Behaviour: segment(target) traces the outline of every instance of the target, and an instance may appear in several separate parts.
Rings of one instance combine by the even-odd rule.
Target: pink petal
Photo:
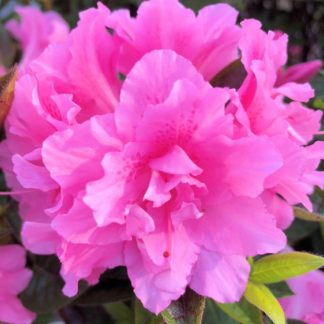
[[[280,302],[286,314],[287,318],[295,319],[304,321],[312,317],[316,320],[313,322],[310,321],[306,323],[314,324],[322,322],[316,322],[317,315],[323,322],[324,319],[324,307],[323,303],[324,295],[324,274],[320,271],[313,271],[313,272],[288,280],[288,284],[294,293],[294,295],[286,297],[280,299]]]
[[[121,105],[116,112],[116,123],[118,131],[125,136],[133,136],[134,128],[142,114],[148,105],[155,105],[163,102],[167,99],[175,81],[182,79],[188,79],[197,86],[201,87],[204,83],[202,76],[199,74],[191,63],[171,50],[160,50],[158,51],[153,51],[147,54],[138,62],[127,76],[122,88],[120,96]],[[152,69],[157,72],[152,74]]]
[[[17,297],[8,295],[10,296],[4,296],[4,297],[6,301],[5,303],[0,303],[0,321],[16,324],[31,324],[35,318],[36,316],[35,314],[25,308]]]
[[[25,251],[22,246],[16,245],[6,245],[4,246],[0,246],[0,271],[14,271],[23,268],[25,264]]]
[[[153,220],[151,216],[143,209],[137,205],[130,205],[127,209],[126,213],[127,217],[126,232],[130,235],[134,234],[136,237],[140,237],[145,234],[154,231],[155,227],[154,221]]]
[[[34,59],[38,57],[49,44],[60,42],[66,39],[68,32],[68,25],[57,13],[52,11],[43,13],[35,7],[29,6],[24,7],[18,6],[16,10],[20,17],[20,21],[11,20],[6,23],[6,28],[20,43],[23,50],[23,58],[20,66],[26,66]]]
[[[278,229],[274,216],[267,212],[265,206],[259,198],[241,198],[235,197],[230,200],[206,207],[204,214],[198,221],[194,220],[188,220],[186,226],[191,236],[211,251],[216,251],[225,254],[234,254],[248,256],[259,254],[274,253],[283,249],[286,243],[286,238],[283,232]]]
[[[126,245],[125,255],[125,259],[128,270],[128,274],[132,283],[136,296],[143,302],[144,307],[157,314],[166,308],[172,300],[176,300],[184,293],[192,267],[197,258],[198,249],[192,242],[184,231],[178,231],[172,236],[173,244],[168,257],[164,257],[164,263],[157,265],[152,262],[145,252],[142,247],[138,246],[134,243],[130,243]]]
[[[192,271],[192,276],[190,282],[190,287],[198,293],[198,294],[212,298],[217,302],[224,303],[231,303],[239,301],[243,294],[249,277],[250,267],[245,257],[232,255],[232,256],[224,255],[209,251],[206,249],[201,249],[198,259]]]
[[[137,197],[144,193],[144,189],[149,181],[149,174],[147,169],[144,164],[145,158],[137,146],[130,143],[122,153],[118,152],[107,153],[102,161],[102,165],[106,173],[104,177],[87,185],[87,193],[83,200],[93,211],[95,220],[99,226],[104,226],[113,223],[117,223],[121,224],[125,223],[125,209],[128,204],[137,199]],[[105,198],[109,196],[109,201]]]
[[[202,169],[197,166],[188,156],[182,148],[176,145],[171,148],[171,150],[161,157],[154,159],[149,162],[150,167],[158,171],[162,171],[163,172],[177,175],[181,175],[190,174],[197,175],[201,173]]]
[[[264,190],[264,182],[266,178],[280,168],[283,164],[282,157],[271,142],[265,138],[258,137],[260,138],[246,138],[233,142],[229,155],[226,159],[225,163],[227,170],[225,177],[225,182],[230,185],[233,192],[237,195],[241,195],[255,198]]]
[[[65,286],[63,290],[64,294],[71,297],[77,293],[78,287],[78,280],[90,278],[92,284],[95,284],[99,279],[100,274],[104,272],[107,269],[124,265],[123,252],[124,245],[120,243],[106,245],[101,247],[93,246],[86,244],[75,244],[63,243],[61,252],[58,255],[62,264],[61,273],[62,276],[65,281]]]
[[[275,216],[277,222],[277,226],[281,229],[285,229],[289,227],[293,221],[294,219],[294,215],[292,206],[287,203],[284,199],[280,198],[277,194],[272,192],[268,190],[269,191],[265,191],[262,195],[262,198],[266,205],[270,213]]]
[[[33,163],[33,161],[29,161],[28,156],[23,157],[17,154],[12,157],[14,167],[13,168],[19,182],[25,188],[34,189],[38,189],[45,192],[51,190],[55,189],[58,187],[56,183],[51,178],[47,169],[43,166],[38,165]],[[35,161],[37,163],[39,161]]]
[[[29,222],[25,222],[23,226],[22,233],[22,237],[24,245],[26,248],[34,253],[43,255],[52,254],[56,253],[56,248],[58,245],[60,240],[58,235],[54,232],[50,225],[45,223]]]
[[[276,86],[279,86],[288,82],[294,82],[301,83],[310,82],[317,73],[318,73],[322,66],[322,62],[319,60],[315,60],[313,61],[296,64],[287,68],[287,70],[280,73],[279,73]]]
[[[241,33],[240,29],[236,24],[238,13],[234,8],[226,4],[220,4],[207,6],[199,11],[196,24],[194,29],[201,30],[200,40],[201,44],[198,49],[197,54],[193,60],[194,64],[197,68],[204,76],[205,80],[210,80],[219,72],[238,58],[238,53],[237,48]]]
[[[309,83],[300,84],[298,83],[289,82],[275,89],[275,92],[282,94],[291,99],[300,102],[305,102],[309,101],[313,96],[314,98],[314,91],[312,87],[311,87]]]
[[[119,242],[125,239],[129,239],[129,235],[126,235],[124,227],[117,224],[111,224],[107,227],[98,227],[93,216],[93,214],[90,208],[83,203],[82,196],[76,198],[71,209],[67,212],[58,214],[51,223],[52,229],[69,242],[77,244],[104,245]]]
[[[68,66],[68,72],[69,78],[77,90],[76,96],[79,103],[80,101],[83,107],[91,106],[91,110],[87,108],[87,114],[91,116],[96,113],[110,112],[114,110],[116,106],[121,83],[118,79],[118,73],[115,62],[119,49],[115,39],[110,35],[106,29],[106,21],[110,14],[108,8],[99,3],[97,8],[91,8],[81,13],[77,28],[71,31],[69,51],[71,54],[71,59]],[[90,93],[87,89],[93,89]],[[83,44],[87,44],[86,48]],[[96,83],[96,87],[92,86]]]

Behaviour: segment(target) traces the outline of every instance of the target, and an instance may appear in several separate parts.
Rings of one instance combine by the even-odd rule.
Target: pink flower
[[[246,20],[242,24],[242,36],[239,46],[242,52],[242,59],[247,75],[242,85],[238,91],[238,97],[233,96],[232,105],[229,110],[235,114],[237,122],[237,130],[239,134],[252,132],[253,134],[266,136],[282,154],[283,163],[280,169],[266,180],[263,198],[276,216],[278,224],[281,228],[285,228],[291,223],[293,216],[291,209],[287,204],[303,203],[306,208],[311,210],[312,206],[308,196],[312,191],[315,184],[324,186],[324,179],[322,174],[316,171],[314,167],[323,156],[323,143],[318,142],[306,148],[302,146],[308,143],[319,129],[322,113],[305,108],[301,103],[307,101],[314,95],[313,90],[308,83],[295,83],[293,77],[281,81],[278,86],[278,75],[287,59],[287,35],[270,32],[267,34],[261,30],[260,22],[253,20]],[[285,96],[293,101],[288,104],[284,103]],[[278,194],[285,199],[278,198]]]
[[[308,195],[320,174],[315,171],[321,157],[321,144],[304,147],[305,142],[317,131],[320,114],[305,112],[301,102],[312,96],[312,89],[307,85],[284,84],[276,87],[277,72],[285,63],[286,39],[262,32],[257,22],[244,22],[242,29],[235,25],[237,12],[226,4],[205,7],[197,16],[174,0],[154,0],[142,3],[136,18],[131,18],[127,11],[110,12],[103,4],[82,13],[78,25],[63,43],[50,45],[39,58],[33,61],[19,77],[14,102],[6,124],[6,138],[1,147],[1,163],[9,186],[15,191],[24,223],[22,234],[24,245],[34,253],[57,254],[62,264],[61,273],[65,281],[64,293],[70,296],[77,294],[79,280],[84,279],[93,285],[107,268],[126,265],[135,293],[149,310],[158,313],[183,294],[187,286],[199,293],[221,302],[233,302],[239,300],[245,288],[250,270],[246,257],[279,251],[286,245],[286,239],[281,229],[289,224],[292,215],[291,204],[302,202],[309,207]],[[214,88],[208,82],[227,65],[238,58],[239,48],[247,75],[240,89]],[[283,102],[284,96],[292,97],[291,108]],[[305,123],[305,115],[311,122]]]
[[[32,271],[25,269],[25,251],[21,246],[15,245],[8,245],[4,246],[0,246],[0,322],[23,324],[24,323],[31,323],[35,317],[33,313],[27,310],[22,304],[17,295],[25,289],[32,276]]]
[[[324,306],[323,302],[324,298],[324,274],[320,271],[314,271],[305,275],[288,280],[289,285],[294,294],[293,296],[285,297],[280,300],[280,302],[286,314],[287,318],[301,320],[309,324],[324,324]]]
[[[62,42],[66,37],[69,31],[68,26],[64,20],[56,13],[51,11],[43,13],[35,7],[29,6],[17,6],[16,11],[20,17],[20,21],[11,20],[6,23],[6,29],[11,33],[14,38],[18,40],[22,48],[23,56],[19,67],[26,67],[33,59],[37,58],[50,43]]]
[[[13,168],[21,187],[40,190],[38,199],[47,205],[48,218],[24,210],[25,225],[23,231],[24,244],[37,253],[57,253],[62,263],[62,274],[66,281],[65,294],[72,295],[76,293],[78,280],[85,278],[93,284],[105,268],[125,264],[136,293],[146,307],[157,313],[182,294],[188,284],[200,293],[224,302],[237,301],[244,290],[249,271],[246,256],[279,251],[286,241],[259,196],[262,192],[264,180],[281,166],[281,157],[270,142],[263,138],[253,136],[234,140],[232,118],[224,114],[224,106],[230,97],[226,90],[213,88],[206,82],[189,61],[169,50],[159,50],[146,55],[139,61],[128,75],[123,85],[115,118],[111,115],[96,116],[81,124],[72,125],[49,136],[46,127],[40,136],[48,136],[41,148],[23,156],[16,154],[13,158]],[[214,277],[221,277],[228,276],[228,286],[216,284]],[[17,87],[33,86],[31,80],[23,86],[24,76]],[[153,67],[164,73],[150,74]],[[256,147],[265,151],[263,155],[256,154]],[[238,168],[233,168],[239,158],[242,162]],[[19,89],[15,101],[20,100]],[[229,235],[237,239],[229,241]]]
[[[235,24],[238,12],[228,5],[224,4],[209,6],[201,10],[197,16],[190,10],[181,5],[178,0],[153,0],[144,2],[140,7],[136,18],[131,18],[129,12],[125,10],[119,10],[110,14],[109,9],[99,2],[97,8],[90,9],[80,14],[80,20],[76,29],[71,32],[68,42],[61,46],[50,47],[38,62],[34,63],[33,70],[39,75],[46,65],[46,79],[49,71],[57,89],[64,92],[68,91],[73,93],[75,102],[83,107],[77,119],[87,120],[92,115],[114,111],[118,103],[119,95],[122,83],[122,76],[127,75],[136,62],[146,53],[156,49],[171,49],[190,60],[203,75],[208,80],[227,65],[238,57],[238,50],[237,46],[240,35],[240,29]],[[92,87],[91,93],[87,90]]]

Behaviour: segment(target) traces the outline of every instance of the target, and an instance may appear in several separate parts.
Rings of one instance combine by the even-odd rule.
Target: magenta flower
[[[266,33],[261,30],[261,25],[258,21],[250,19],[242,22],[242,36],[239,44],[242,54],[242,62],[247,73],[246,77],[238,92],[238,98],[234,96],[233,105],[228,109],[235,114],[238,134],[253,134],[267,137],[280,153],[283,160],[282,166],[264,182],[265,191],[262,196],[267,205],[275,215],[280,228],[285,228],[291,223],[293,216],[290,205],[300,203],[310,210],[312,206],[308,196],[312,191],[315,184],[324,185],[323,174],[316,171],[319,159],[323,157],[323,142],[318,142],[305,148],[303,145],[307,144],[319,129],[322,113],[305,108],[302,103],[308,101],[314,94],[313,90],[308,83],[296,83],[290,80],[277,86],[278,74],[287,60],[287,34],[278,35],[272,32]],[[290,104],[284,104],[283,98],[290,98]],[[284,198],[279,198],[278,194]]]
[[[15,191],[24,223],[22,235],[25,246],[36,254],[57,254],[62,264],[61,273],[65,281],[64,293],[71,297],[77,293],[79,280],[84,279],[93,285],[107,268],[125,265],[137,296],[150,311],[158,313],[183,294],[188,286],[200,294],[224,303],[238,301],[245,289],[250,269],[247,257],[280,251],[287,244],[282,228],[288,227],[292,217],[291,205],[299,202],[311,209],[308,195],[316,184],[322,185],[323,176],[315,170],[324,152],[321,144],[305,145],[318,130],[321,113],[309,111],[301,105],[314,94],[309,85],[290,82],[277,85],[277,77],[286,61],[286,35],[276,38],[274,33],[264,34],[257,21],[244,21],[241,28],[235,25],[237,12],[226,4],[205,7],[197,16],[174,0],[152,0],[142,4],[135,19],[126,11],[111,12],[102,4],[81,14],[79,23],[64,43],[53,44],[21,74],[17,83],[14,103],[6,123],[7,138],[1,145],[1,164],[5,172],[8,185]],[[242,61],[247,76],[238,90],[211,86],[209,81],[225,67],[237,59]],[[285,96],[293,100],[289,105],[284,103]]]
[[[25,269],[25,251],[21,246],[15,245],[8,245],[4,246],[0,246],[0,322],[19,324],[31,323],[35,317],[35,315],[24,307],[16,295],[26,288],[32,276],[32,271]]]
[[[287,318],[299,320],[303,321],[309,324],[320,324],[324,322],[324,307],[323,303],[324,297],[324,274],[320,271],[314,271],[310,273],[299,277],[288,280],[288,284],[295,295],[287,297],[281,299],[280,302],[286,314]]]

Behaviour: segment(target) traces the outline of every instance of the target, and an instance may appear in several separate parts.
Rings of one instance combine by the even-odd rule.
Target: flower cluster
[[[315,170],[324,154],[324,144],[319,142],[306,146],[320,127],[321,112],[310,110],[303,106],[314,94],[307,80],[319,66],[318,62],[313,62],[311,72],[303,65],[284,71],[287,58],[287,35],[263,31],[257,20],[246,20],[237,26],[237,11],[224,3],[205,7],[196,15],[176,0],[150,0],[141,5],[135,19],[125,10],[111,12],[102,4],[81,13],[78,25],[65,40],[51,45],[21,72],[17,82],[14,102],[6,123],[6,138],[1,147],[1,164],[11,189],[25,194],[14,196],[20,201],[20,213],[24,221],[22,235],[24,244],[30,251],[40,254],[56,254],[62,263],[61,274],[65,281],[64,293],[70,297],[77,293],[79,280],[84,279],[94,285],[106,269],[118,266],[126,267],[136,295],[149,310],[158,313],[183,294],[187,286],[200,294],[224,303],[238,301],[246,287],[250,269],[247,257],[280,251],[286,246],[286,239],[283,231],[292,221],[292,204],[302,203],[308,209],[312,208],[308,195],[312,192],[314,185],[324,186],[324,175]],[[229,66],[240,73],[233,81],[223,77]]]

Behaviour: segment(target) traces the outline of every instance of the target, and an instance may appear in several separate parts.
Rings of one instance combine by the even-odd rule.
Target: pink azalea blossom
[[[19,324],[31,323],[35,317],[35,315],[24,307],[18,298],[17,295],[25,289],[32,276],[32,271],[25,269],[25,251],[20,245],[7,245],[5,246],[0,246],[0,322]]]
[[[242,52],[242,62],[247,73],[244,81],[233,101],[230,110],[236,115],[238,133],[250,133],[265,136],[271,141],[282,154],[283,163],[280,169],[266,180],[263,198],[276,216],[278,224],[282,229],[290,225],[293,215],[289,205],[298,203],[302,203],[307,208],[311,210],[312,206],[308,196],[312,192],[314,185],[324,186],[324,179],[322,173],[317,172],[314,166],[318,164],[318,159],[323,157],[323,143],[318,142],[306,148],[302,146],[308,143],[319,129],[322,113],[305,108],[302,103],[308,101],[314,94],[313,90],[308,83],[297,83],[293,80],[302,81],[296,77],[292,77],[277,83],[279,73],[287,60],[287,35],[283,34],[279,35],[273,32],[266,33],[261,30],[261,25],[258,21],[250,19],[242,22],[242,35],[239,46]],[[283,100],[286,96],[293,101],[286,105]],[[278,194],[285,199],[279,198]]]
[[[286,314],[287,318],[299,320],[306,322],[308,324],[324,324],[324,306],[323,302],[324,298],[324,273],[320,271],[313,271],[313,272],[288,280],[288,284],[295,295],[282,298],[280,302]]]
[[[286,62],[286,35],[276,38],[274,33],[264,34],[257,21],[245,21],[241,28],[235,25],[237,12],[228,5],[215,5],[204,8],[196,15],[175,0],[152,0],[142,3],[136,18],[131,18],[127,11],[110,12],[103,4],[81,13],[80,20],[65,42],[51,45],[22,72],[17,82],[14,102],[6,123],[6,139],[1,145],[1,162],[7,181],[20,205],[20,213],[24,221],[22,235],[24,245],[35,254],[57,254],[62,264],[61,273],[65,281],[64,293],[69,296],[76,295],[79,280],[84,279],[94,285],[107,268],[125,265],[137,296],[150,311],[158,313],[183,294],[188,286],[200,294],[224,303],[238,301],[244,292],[250,271],[247,257],[280,251],[287,242],[281,228],[288,227],[292,217],[291,205],[300,202],[311,208],[308,195],[323,176],[315,170],[323,153],[321,142],[305,147],[319,127],[320,113],[307,111],[301,104],[314,94],[309,84],[283,83],[279,87],[276,83],[278,72]],[[209,82],[216,74],[239,57],[240,49],[247,76],[239,89],[213,88]],[[293,99],[289,105],[284,103],[285,96]]]
[[[68,91],[73,93],[75,102],[83,107],[77,119],[87,120],[92,115],[114,111],[118,103],[119,95],[122,83],[121,76],[127,75],[136,62],[146,53],[156,49],[171,49],[190,60],[203,75],[208,80],[232,61],[238,57],[238,50],[237,46],[240,35],[240,29],[235,25],[238,12],[227,4],[220,4],[206,7],[200,11],[197,16],[190,10],[181,5],[178,0],[153,0],[144,2],[140,7],[136,18],[132,18],[127,10],[119,10],[111,13],[108,8],[99,2],[97,8],[93,8],[81,13],[77,28],[72,31],[68,41],[64,45],[50,47],[38,62],[35,62],[34,69],[37,74],[45,72],[47,77],[50,72],[56,89],[64,92]],[[92,87],[91,93],[87,90]],[[93,88],[93,84],[99,85]]]
[[[18,40],[22,48],[23,54],[20,64],[20,68],[25,67],[29,64],[29,62],[38,57],[49,44],[64,41],[67,35],[69,30],[67,23],[55,12],[51,11],[43,13],[38,8],[30,6],[17,6],[16,11],[20,18],[20,22],[13,19],[7,22],[5,27],[16,40]]]

